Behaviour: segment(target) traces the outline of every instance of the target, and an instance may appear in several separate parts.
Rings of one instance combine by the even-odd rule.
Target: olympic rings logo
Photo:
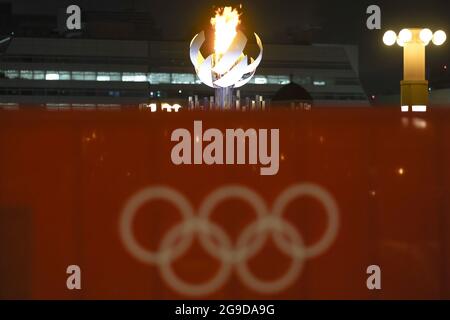
[[[217,189],[207,196],[200,206],[197,215],[186,197],[172,188],[160,185],[146,188],[134,195],[127,201],[120,218],[120,236],[125,247],[134,258],[146,264],[158,266],[162,277],[169,286],[179,293],[190,296],[201,296],[210,294],[220,289],[229,278],[234,267],[240,280],[248,287],[259,293],[271,294],[281,292],[294,283],[300,274],[305,260],[319,256],[331,246],[337,235],[339,224],[339,213],[336,201],[324,188],[312,183],[303,183],[290,186],[275,199],[271,213],[260,195],[247,187],[239,185],[227,185]],[[174,205],[182,216],[183,221],[169,229],[161,241],[157,251],[150,251],[137,242],[133,230],[133,222],[138,209],[146,203],[154,200],[164,200]],[[326,229],[320,240],[313,244],[306,246],[301,235],[293,224],[283,218],[284,211],[291,201],[301,197],[310,197],[320,201],[325,210],[328,220]],[[199,242],[206,252],[220,261],[221,265],[216,274],[207,282],[196,284],[186,282],[177,276],[172,267],[173,262],[187,252],[193,241],[198,234]],[[257,216],[256,221],[246,227],[239,236],[235,245],[222,227],[209,219],[218,204],[229,199],[237,199],[248,203],[254,210]],[[257,278],[249,268],[247,262],[263,248],[270,235],[273,239],[275,244],[281,252],[292,258],[291,266],[281,278],[268,281]]]

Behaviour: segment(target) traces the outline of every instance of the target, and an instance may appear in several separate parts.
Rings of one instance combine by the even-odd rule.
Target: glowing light
[[[408,29],[402,29],[399,34],[398,39],[402,46],[406,43],[412,40],[412,32]]]
[[[440,30],[434,33],[433,38],[432,40],[435,45],[439,46],[443,44],[446,40],[446,33],[444,31]]]
[[[190,46],[190,59],[195,68],[199,80],[208,86],[214,88],[241,87],[251,80],[262,59],[263,50],[262,41],[255,32],[256,43],[260,51],[256,58],[250,57],[243,52],[247,43],[247,38],[237,27],[240,23],[238,10],[226,7],[218,10],[215,17],[210,20],[215,29],[214,52],[205,58],[201,54],[200,50],[206,39],[203,31],[197,34],[192,40]]]
[[[423,119],[418,118],[414,118],[413,120],[413,124],[415,128],[420,129],[426,129],[427,127],[427,121]]]
[[[433,38],[433,34],[431,30],[427,28],[423,29],[422,29],[419,34],[419,37],[424,44],[426,45],[430,44],[429,43]]]
[[[171,105],[167,103],[161,103],[161,110],[165,110],[167,112],[173,112],[171,111],[178,112],[182,108],[181,105],[177,104]]]
[[[57,73],[47,73],[45,77],[46,80],[59,80],[59,74]]]
[[[401,39],[398,38],[397,40],[397,44],[401,47],[404,47],[404,43],[405,44],[402,40],[401,42]]]
[[[390,46],[394,45],[395,44],[397,40],[397,36],[395,32],[391,30],[390,30],[386,32],[385,33],[383,37],[383,41],[385,45]]]
[[[409,106],[408,105],[404,105],[402,106],[401,107],[401,112],[408,112],[409,110]]]
[[[96,79],[98,80],[96,81],[110,81],[110,76],[106,75],[98,75]]]
[[[405,174],[405,170],[403,168],[399,168],[397,171],[398,174],[402,176]]]
[[[211,20],[211,24],[215,29],[214,50],[217,55],[221,55],[225,53],[228,49],[232,43],[237,34],[237,27],[240,23],[239,12],[231,7],[223,7],[225,8],[220,8],[216,11],[216,15]]]
[[[145,75],[136,75],[135,78],[135,80],[133,81],[138,82],[146,82],[147,80],[147,76]]]
[[[255,77],[255,84],[267,84],[267,78],[263,77]]]
[[[427,106],[425,105],[413,105],[412,107],[412,111],[415,112],[426,112],[427,110]]]

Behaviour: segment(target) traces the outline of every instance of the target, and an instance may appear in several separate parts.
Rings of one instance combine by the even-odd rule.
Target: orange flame
[[[216,54],[221,55],[225,53],[228,49],[232,43],[237,33],[237,26],[241,23],[239,18],[240,14],[237,10],[230,7],[225,7],[217,9],[215,17],[211,18],[211,23],[215,30],[214,48]]]

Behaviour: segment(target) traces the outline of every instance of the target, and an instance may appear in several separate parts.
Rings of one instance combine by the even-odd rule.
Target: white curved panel
[[[239,80],[235,85],[234,87],[237,88],[241,87],[249,82],[253,77],[256,71],[256,68],[251,75],[247,78]]]
[[[212,55],[209,55],[200,66],[198,69],[197,74],[200,80],[205,84],[210,87],[214,87],[213,82],[212,71],[211,73],[212,65]]]
[[[254,33],[257,43],[258,46],[260,50],[260,52],[257,58],[249,65],[248,66],[245,73],[247,73],[254,72],[261,62],[262,61],[263,51],[262,41],[256,33]]]
[[[214,82],[214,85],[221,87],[228,87],[232,86],[236,83],[242,78],[243,72],[246,69],[247,65],[247,57],[244,57],[240,62],[227,73],[222,77]]]
[[[251,64],[247,63],[249,58],[243,53],[247,42],[247,38],[243,33],[239,31],[227,52],[223,54],[219,61],[214,66],[213,54],[204,59],[200,51],[201,47],[206,39],[203,30],[193,38],[190,45],[190,58],[200,80],[209,87],[240,87],[249,82],[256,72],[256,69],[262,61],[263,51],[262,41],[256,33],[254,34],[260,51],[256,59],[250,58]],[[247,74],[251,75],[243,79]]]
[[[190,45],[190,57],[191,61],[195,68],[196,69],[203,63],[204,59],[200,51],[200,49],[205,40],[205,36],[203,31],[202,31],[193,38]]]

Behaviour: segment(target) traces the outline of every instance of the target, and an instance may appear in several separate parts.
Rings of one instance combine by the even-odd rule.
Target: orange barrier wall
[[[107,299],[166,299],[183,298],[248,299],[270,298],[283,299],[381,299],[450,298],[450,210],[449,203],[450,165],[450,112],[446,109],[433,109],[426,113],[401,113],[398,109],[332,108],[308,111],[252,112],[204,112],[156,113],[133,111],[108,112],[0,111],[0,298]],[[307,183],[319,186],[334,198],[339,209],[339,229],[329,248],[318,256],[301,259],[302,268],[285,289],[263,292],[244,283],[234,265],[224,284],[204,295],[184,294],[165,280],[160,267],[139,261],[125,247],[119,232],[120,217],[128,200],[142,189],[157,185],[169,186],[188,198],[196,214],[201,204],[214,190],[230,184],[243,186],[259,194],[270,209],[279,195],[291,185]],[[280,169],[276,176],[260,176],[259,165],[206,166],[175,166],[170,159],[171,150],[175,143],[170,141],[171,132],[178,128],[192,129],[194,120],[202,120],[204,128],[280,129]],[[180,214],[174,206],[162,201],[147,202],[138,212],[133,227],[134,236],[147,250],[156,250],[169,229],[180,222]],[[292,200],[284,212],[284,218],[294,226],[306,247],[319,241],[329,222],[320,201],[305,197]],[[195,238],[185,253],[171,263],[176,275],[185,282],[195,284],[208,283],[224,263],[204,251],[199,239]],[[268,239],[263,248],[247,262],[250,270],[257,278],[269,281],[284,277],[295,261],[279,249],[273,239]],[[230,199],[218,205],[211,218],[234,242],[255,218],[254,210],[242,200]],[[66,289],[66,268],[74,263],[82,269],[82,291]],[[369,291],[366,286],[366,267],[377,264],[381,267],[382,290]]]

